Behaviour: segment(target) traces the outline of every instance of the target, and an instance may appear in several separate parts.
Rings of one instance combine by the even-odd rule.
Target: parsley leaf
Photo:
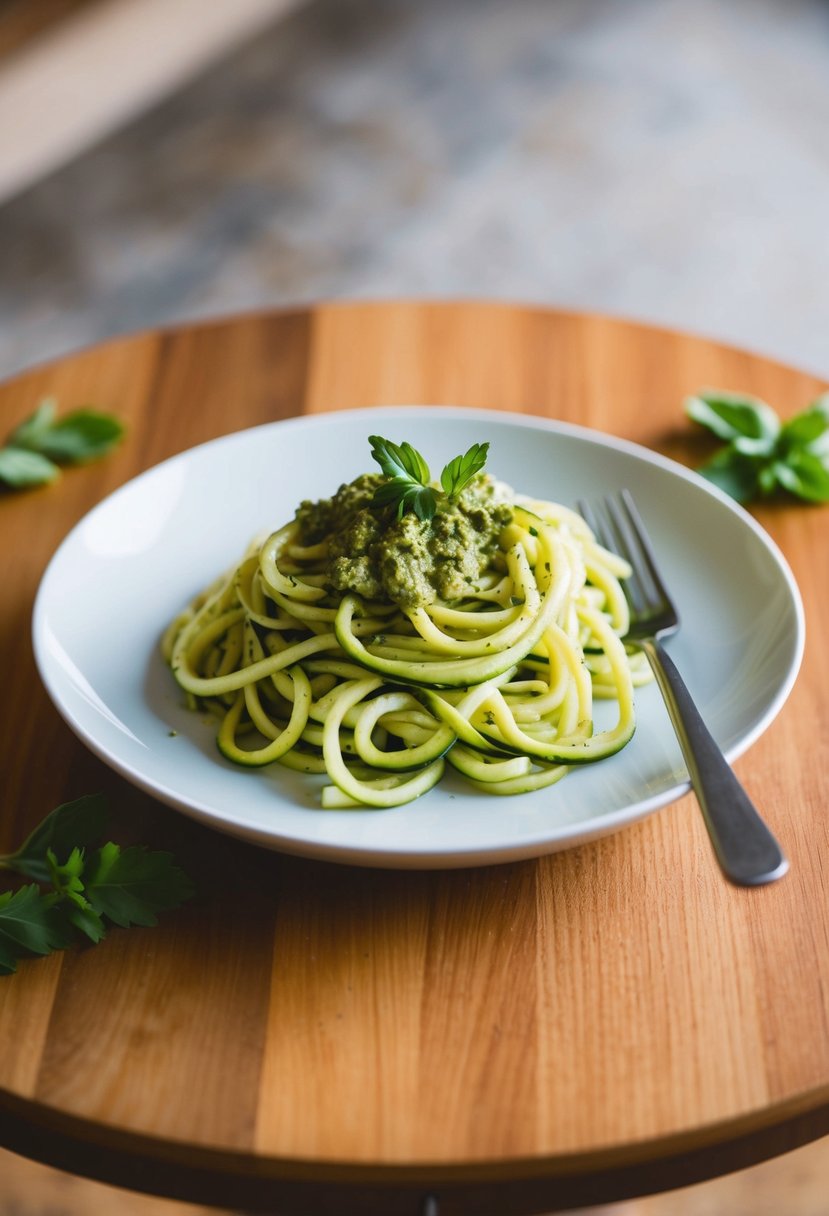
[[[94,910],[125,929],[131,925],[152,926],[157,924],[157,913],[174,908],[193,895],[194,889],[189,879],[176,865],[171,854],[164,852],[152,852],[141,846],[134,846],[121,850],[119,846],[109,841],[90,859],[85,876],[86,895]]]
[[[371,454],[389,480],[377,488],[372,501],[375,506],[396,505],[399,520],[408,508],[422,521],[430,519],[434,516],[436,508],[435,492],[428,484],[430,475],[428,466],[422,456],[407,442],[398,445],[379,436],[369,436],[372,447]]]
[[[388,477],[417,483],[424,486],[428,484],[430,475],[428,466],[422,456],[407,442],[397,445],[378,436],[370,436],[369,441],[372,446],[372,456],[379,464],[384,474]]]
[[[489,446],[489,442],[473,444],[463,456],[456,457],[445,466],[441,474],[441,483],[444,491],[451,500],[455,500],[469,483],[485,467]]]
[[[685,403],[686,414],[728,442],[698,472],[738,501],[743,502],[782,489],[805,500],[818,503],[829,502],[829,393],[824,394],[802,412],[782,424],[772,407],[756,398],[735,394],[711,391],[688,398]]]
[[[66,910],[69,921],[96,944],[106,936],[106,928],[102,919],[85,897],[83,878],[85,861],[83,849],[74,848],[65,863],[60,864],[55,854],[50,848],[47,852],[47,858],[51,873],[53,886],[58,896],[66,901]]]
[[[0,868],[36,880],[27,887],[0,895],[0,975],[14,972],[18,959],[67,947],[79,932],[96,944],[106,936],[108,921],[125,928],[131,925],[155,926],[158,913],[175,908],[194,894],[193,885],[167,852],[151,851],[140,845],[122,849],[110,841],[88,855],[86,848],[102,834],[106,807],[101,796],[89,796],[60,806],[45,817],[16,852],[0,857]]]
[[[34,413],[20,424],[10,435],[6,445],[0,449],[0,481],[16,489],[48,484],[59,477],[59,464],[76,464],[99,458],[111,450],[125,434],[123,424],[115,417],[86,408],[76,409],[58,420],[53,399],[44,399]]]
[[[7,869],[41,883],[52,882],[52,876],[48,855],[50,851],[59,856],[65,856],[76,846],[83,848],[97,841],[103,831],[106,819],[106,802],[100,794],[82,797],[54,809],[38,824],[16,852],[0,858],[0,869]]]
[[[371,504],[379,507],[393,505],[397,507],[397,519],[401,519],[406,510],[412,510],[421,522],[434,518],[438,503],[438,492],[429,482],[429,468],[423,456],[406,441],[398,445],[379,436],[370,436],[371,454],[378,463],[388,480],[377,487]],[[456,457],[444,467],[440,479],[443,492],[450,501],[455,501],[466,487],[483,468],[486,462],[489,443],[474,444],[464,455]]]
[[[60,908],[53,897],[42,895],[36,884],[30,884],[14,892],[7,892],[0,895],[0,974],[12,974],[16,969],[16,964],[19,959],[28,955],[45,955],[64,948],[70,943],[72,935]]]
[[[393,505],[397,506],[397,518],[401,519],[407,508],[412,510],[421,521],[433,518],[437,502],[434,490],[430,487],[424,487],[414,483],[405,482],[401,479],[395,479],[379,485],[373,497],[372,504],[376,506]]]

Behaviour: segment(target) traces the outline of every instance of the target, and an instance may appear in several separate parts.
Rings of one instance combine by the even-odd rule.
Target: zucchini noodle
[[[630,623],[622,582],[631,572],[625,561],[600,546],[581,516],[555,503],[514,496],[508,500],[512,520],[501,530],[485,571],[455,599],[405,605],[333,590],[326,575],[330,537],[305,545],[297,520],[250,546],[238,564],[199,596],[166,630],[161,649],[192,708],[212,710],[220,719],[216,743],[224,757],[248,768],[277,763],[300,772],[328,775],[321,793],[322,808],[394,807],[417,798],[438,783],[447,764],[479,792],[508,795],[540,789],[560,780],[571,768],[611,756],[627,744],[634,732],[634,687],[650,678],[640,654],[629,654],[622,640]],[[598,698],[616,701],[615,723],[604,730],[594,728],[594,703]]]

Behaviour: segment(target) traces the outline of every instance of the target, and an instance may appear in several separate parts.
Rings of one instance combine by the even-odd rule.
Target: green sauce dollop
[[[454,501],[440,494],[434,517],[421,521],[411,512],[398,519],[394,508],[371,506],[372,496],[385,479],[380,474],[365,474],[342,486],[331,499],[302,503],[296,512],[301,545],[312,545],[330,537],[326,579],[333,591],[354,592],[364,598],[389,601],[406,608],[420,607],[437,599],[457,600],[470,591],[491,562],[502,531],[512,520],[512,508],[499,494],[496,481],[487,474],[478,475]]]

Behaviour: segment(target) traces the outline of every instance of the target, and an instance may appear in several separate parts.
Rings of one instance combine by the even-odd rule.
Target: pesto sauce
[[[296,513],[301,545],[313,545],[329,538],[329,554],[325,575],[331,589],[340,593],[352,591],[364,598],[394,602],[404,608],[420,607],[437,599],[454,600],[468,593],[490,564],[502,531],[512,520],[512,507],[500,497],[494,479],[484,473],[474,479],[454,502],[439,492],[436,512],[432,520],[422,521],[410,512],[397,519],[395,506],[371,507],[373,493],[386,479],[380,474],[367,473],[340,487],[334,498],[302,503]]]

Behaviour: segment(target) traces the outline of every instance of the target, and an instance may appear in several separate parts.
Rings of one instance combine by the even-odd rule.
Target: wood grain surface
[[[802,408],[824,387],[808,375],[707,341],[612,320],[497,304],[404,302],[337,305],[248,317],[127,338],[28,373],[0,389],[0,430],[5,433],[49,393],[66,409],[88,403],[117,412],[130,428],[127,442],[107,460],[67,472],[55,486],[0,499],[6,555],[0,634],[4,678],[0,849],[10,848],[54,804],[103,790],[112,806],[115,837],[173,849],[198,882],[198,898],[151,930],[114,931],[102,946],[29,962],[0,983],[0,1144],[67,1170],[192,1201],[278,1212],[418,1212],[433,1193],[443,1214],[547,1211],[665,1189],[746,1165],[829,1131],[829,919],[826,806],[829,799],[826,678],[829,644],[820,624],[826,593],[827,509],[777,502],[755,511],[791,563],[807,608],[807,651],[797,686],[776,722],[735,766],[791,858],[791,874],[770,888],[738,891],[723,882],[690,796],[608,839],[540,860],[468,871],[396,873],[343,867],[273,854],[211,833],[125,784],[82,747],[52,708],[35,673],[29,633],[35,587],[56,545],[86,511],[129,477],[175,452],[228,431],[301,413],[420,401],[530,413],[594,426],[693,465],[711,449],[681,415],[682,397],[705,384],[757,393],[788,415]]]

